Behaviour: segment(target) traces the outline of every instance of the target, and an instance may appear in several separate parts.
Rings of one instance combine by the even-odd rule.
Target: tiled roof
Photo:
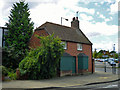
[[[60,39],[61,37],[61,40],[66,41],[76,42],[88,44],[92,44],[89,40],[83,33],[80,29],[76,29],[74,28],[61,25],[49,22],[47,22],[45,23],[36,29],[37,30],[41,30],[39,29],[44,28],[49,34],[53,34],[54,33],[55,38],[57,35]]]

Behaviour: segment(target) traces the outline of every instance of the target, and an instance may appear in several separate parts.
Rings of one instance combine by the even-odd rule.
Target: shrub
[[[16,80],[17,79],[16,72],[8,72],[8,78],[9,76],[11,80]]]
[[[39,64],[36,56],[37,55],[33,56],[31,55],[35,55],[32,53],[36,53],[34,51],[30,51],[29,55],[20,62],[19,67],[20,71],[20,75],[23,76],[27,74],[29,78],[27,79],[39,79],[38,75],[40,71],[40,62]],[[36,57],[36,58],[35,59],[35,57]]]
[[[2,69],[2,74],[3,76],[7,76],[8,75],[8,71],[6,67],[2,65],[0,67],[1,71]]]
[[[64,51],[63,46],[61,43],[61,40],[57,37],[58,38],[54,38],[54,35],[50,35],[52,36],[41,37],[37,36],[40,40],[40,42],[41,46],[36,49],[32,49],[24,59],[19,63],[19,67],[21,75],[21,76],[26,75],[28,76],[28,79],[42,79],[51,78],[57,75],[57,70],[59,67],[59,65],[60,59]]]

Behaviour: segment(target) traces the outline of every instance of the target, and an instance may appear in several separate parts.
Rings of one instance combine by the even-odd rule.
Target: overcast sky
[[[98,50],[102,49],[111,51],[112,49],[113,51],[113,44],[115,44],[116,51],[118,51],[118,4],[119,0],[26,0],[25,2],[29,4],[30,14],[31,14],[30,17],[34,23],[34,28],[38,27],[47,21],[50,22],[61,24],[61,17],[63,17],[69,19],[69,21],[62,20],[62,24],[70,27],[72,18],[76,16],[76,12],[79,11],[78,16],[80,23],[80,28],[90,40],[93,44],[93,50],[96,48]],[[0,0],[0,26],[4,26],[6,21],[7,22],[9,21],[8,17],[10,13],[10,9],[12,8],[12,4],[20,0]]]

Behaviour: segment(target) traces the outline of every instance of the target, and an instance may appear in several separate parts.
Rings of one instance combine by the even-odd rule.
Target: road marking
[[[111,78],[109,77],[100,77],[98,78],[104,79]]]
[[[107,88],[118,87],[118,85],[109,85],[105,87],[101,87],[103,88]]]

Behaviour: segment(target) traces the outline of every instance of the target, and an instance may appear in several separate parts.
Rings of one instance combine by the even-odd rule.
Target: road
[[[102,62],[95,61],[95,71],[100,71],[105,72],[105,64]],[[111,64],[110,66],[109,63],[106,62],[106,72],[116,74],[120,73],[119,72],[118,68],[112,68]],[[118,64],[115,65],[118,66]]]
[[[67,88],[77,88],[85,90],[100,90],[104,88],[107,88],[105,89],[109,88],[113,88],[113,90],[119,90],[118,87],[120,88],[119,86],[120,84],[120,80],[118,85],[118,81],[114,82],[112,82],[99,84],[87,85],[82,86],[78,85],[79,86],[66,87]],[[105,72],[104,68],[105,66],[105,64],[103,62],[99,62],[95,61],[95,71],[98,71]],[[106,62],[106,70],[107,73],[118,74],[118,69],[114,68],[116,69],[116,73],[114,70],[113,72],[112,66],[111,66]],[[117,65],[116,64],[116,66],[117,66]]]
[[[107,88],[105,89],[109,88],[113,88],[113,90],[119,90],[118,87],[118,82],[113,82],[111,83],[96,84],[91,85],[79,86],[81,85],[70,87],[66,87],[69,88],[80,88],[84,90],[99,90],[105,88],[103,89]]]

